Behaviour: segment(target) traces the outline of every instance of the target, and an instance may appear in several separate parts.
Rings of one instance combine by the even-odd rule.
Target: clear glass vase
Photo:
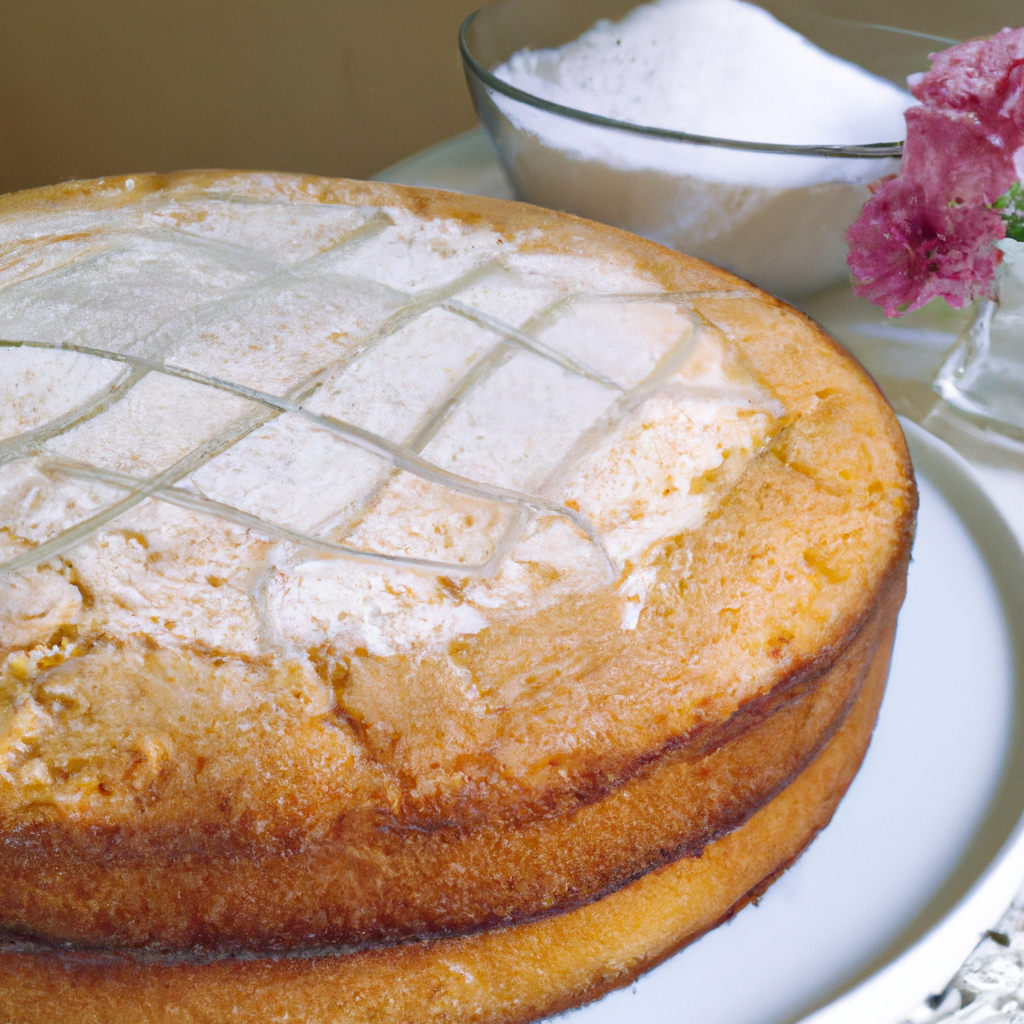
[[[972,324],[967,328],[935,377],[933,388],[954,407],[1018,439],[1024,439],[1024,243],[1005,238],[997,244],[1005,254],[997,272],[995,300],[983,300]]]

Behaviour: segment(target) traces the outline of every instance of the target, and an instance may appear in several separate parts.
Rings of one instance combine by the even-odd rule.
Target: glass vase
[[[997,244],[1005,255],[997,271],[995,299],[982,300],[975,319],[965,331],[935,377],[932,388],[954,407],[1018,439],[1024,439],[1024,243],[1005,238]]]

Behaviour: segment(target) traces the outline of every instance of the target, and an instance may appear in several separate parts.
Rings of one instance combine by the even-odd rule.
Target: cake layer
[[[895,611],[903,599],[902,579],[896,578],[886,598],[840,658],[825,672],[802,679],[772,699],[749,705],[733,724],[736,736],[700,750],[666,751],[609,796],[525,825],[494,824],[421,830],[373,821],[288,855],[229,837],[210,854],[211,842],[188,828],[68,837],[61,827],[24,832],[17,847],[0,851],[0,872],[5,880],[4,912],[8,931],[52,941],[93,945],[256,950],[308,946],[309,921],[317,920],[319,941],[369,943],[473,929],[564,911],[594,899],[679,856],[697,857],[706,845],[740,825],[805,767],[840,725],[879,649],[887,644]]]
[[[842,727],[809,768],[744,824],[711,845],[698,857],[684,857],[585,907],[542,920],[465,937],[411,943],[343,955],[211,960],[203,963],[126,954],[18,950],[12,947],[0,955],[0,1016],[11,1024],[48,1024],[56,1017],[99,1024],[204,1024],[227,1019],[256,1024],[272,1019],[299,1019],[314,1024],[459,1024],[520,1024],[592,999],[628,982],[748,903],[788,866],[830,818],[866,752],[887,676],[893,634],[891,626],[875,653],[862,691]]]

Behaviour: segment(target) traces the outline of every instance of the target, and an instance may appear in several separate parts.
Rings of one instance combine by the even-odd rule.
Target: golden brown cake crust
[[[74,848],[45,833],[23,842],[17,857],[8,854],[6,902],[12,916],[32,916],[38,938],[100,945],[107,936],[94,927],[96,918],[129,923],[129,944],[154,946],[153,931],[167,948],[301,946],[310,918],[322,917],[321,941],[390,941],[408,934],[446,934],[565,911],[611,891],[680,856],[698,856],[707,844],[732,830],[785,787],[822,748],[842,722],[876,656],[888,642],[894,613],[903,599],[902,581],[895,581],[882,603],[835,665],[772,700],[753,702],[734,718],[735,738],[725,743],[720,735],[707,751],[669,751],[624,782],[611,797],[586,803],[570,813],[527,824],[390,832],[388,846],[372,835],[351,850],[327,844],[307,859],[292,858],[282,864],[270,854],[244,862],[245,848],[239,845],[228,865],[196,856],[189,847],[191,837],[172,832],[151,838],[152,847],[138,858],[112,857],[107,844]],[[67,863],[77,864],[87,904],[68,900]],[[265,908],[257,928],[251,907],[258,902]],[[367,849],[384,848],[378,860],[368,864]],[[365,908],[357,903],[369,890],[376,898]],[[405,922],[388,932],[379,922]],[[218,915],[211,924],[211,901],[217,901]]]
[[[723,350],[730,374],[745,375],[782,407],[735,477],[726,472],[689,486],[713,492],[712,512],[700,524],[665,539],[653,564],[656,578],[635,628],[622,630],[622,596],[613,586],[580,591],[535,612],[451,642],[443,651],[375,655],[361,647],[312,646],[300,655],[265,649],[255,654],[154,643],[151,637],[84,634],[60,623],[45,644],[73,640],[73,656],[33,662],[29,673],[9,646],[1,734],[8,729],[8,749],[27,744],[17,770],[0,778],[0,875],[10,880],[0,925],[7,933],[112,946],[313,947],[470,930],[582,905],[683,853],[692,853],[759,812],[827,740],[881,640],[896,622],[917,508],[909,457],[897,422],[870,378],[806,317],[723,272],[608,227],[517,204],[360,182],[206,172],[71,184],[0,198],[0,216],[12,222],[69,207],[111,216],[146,204],[228,195],[233,201],[357,205],[401,212],[425,223],[450,219],[468,232],[485,230],[524,256],[604,259],[679,300]],[[650,807],[674,784],[696,786],[702,771],[729,783],[700,811],[645,816],[625,806],[633,791]],[[89,233],[5,244],[0,273],[32,275],[32,262],[46,246],[89,244]],[[18,709],[30,701],[47,715],[47,728],[10,740]],[[754,734],[785,736],[768,757],[754,758]],[[609,857],[617,836],[644,835],[642,847]],[[259,696],[246,705],[225,707],[219,693],[242,691]],[[469,678],[480,700],[471,703],[453,679]],[[561,843],[573,842],[570,865],[557,856]],[[208,576],[212,588],[235,581]]]
[[[893,637],[891,626],[875,651],[862,691],[842,727],[812,764],[794,782],[743,825],[707,848],[701,857],[677,860],[603,899],[566,914],[473,936],[412,943],[349,955],[215,961],[199,963],[134,960],[130,955],[12,951],[0,953],[0,1015],[11,1024],[48,1024],[56,1015],[90,1024],[208,1024],[228,1018],[254,1024],[275,1016],[323,1024],[423,1024],[468,1020],[491,1024],[518,1024],[586,1002],[628,982],[748,903],[788,866],[830,818],[865,754],[884,689]]]

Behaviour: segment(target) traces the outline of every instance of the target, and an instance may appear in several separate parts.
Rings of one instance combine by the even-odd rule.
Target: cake
[[[617,230],[520,204],[377,184],[282,175],[209,172],[77,182],[0,198],[0,784],[0,1016],[4,1021],[95,1020],[524,1021],[583,1002],[624,983],[757,897],[827,822],[862,759],[881,699],[912,540],[917,495],[901,430],[878,389],[854,361],[802,315],[729,274]]]

